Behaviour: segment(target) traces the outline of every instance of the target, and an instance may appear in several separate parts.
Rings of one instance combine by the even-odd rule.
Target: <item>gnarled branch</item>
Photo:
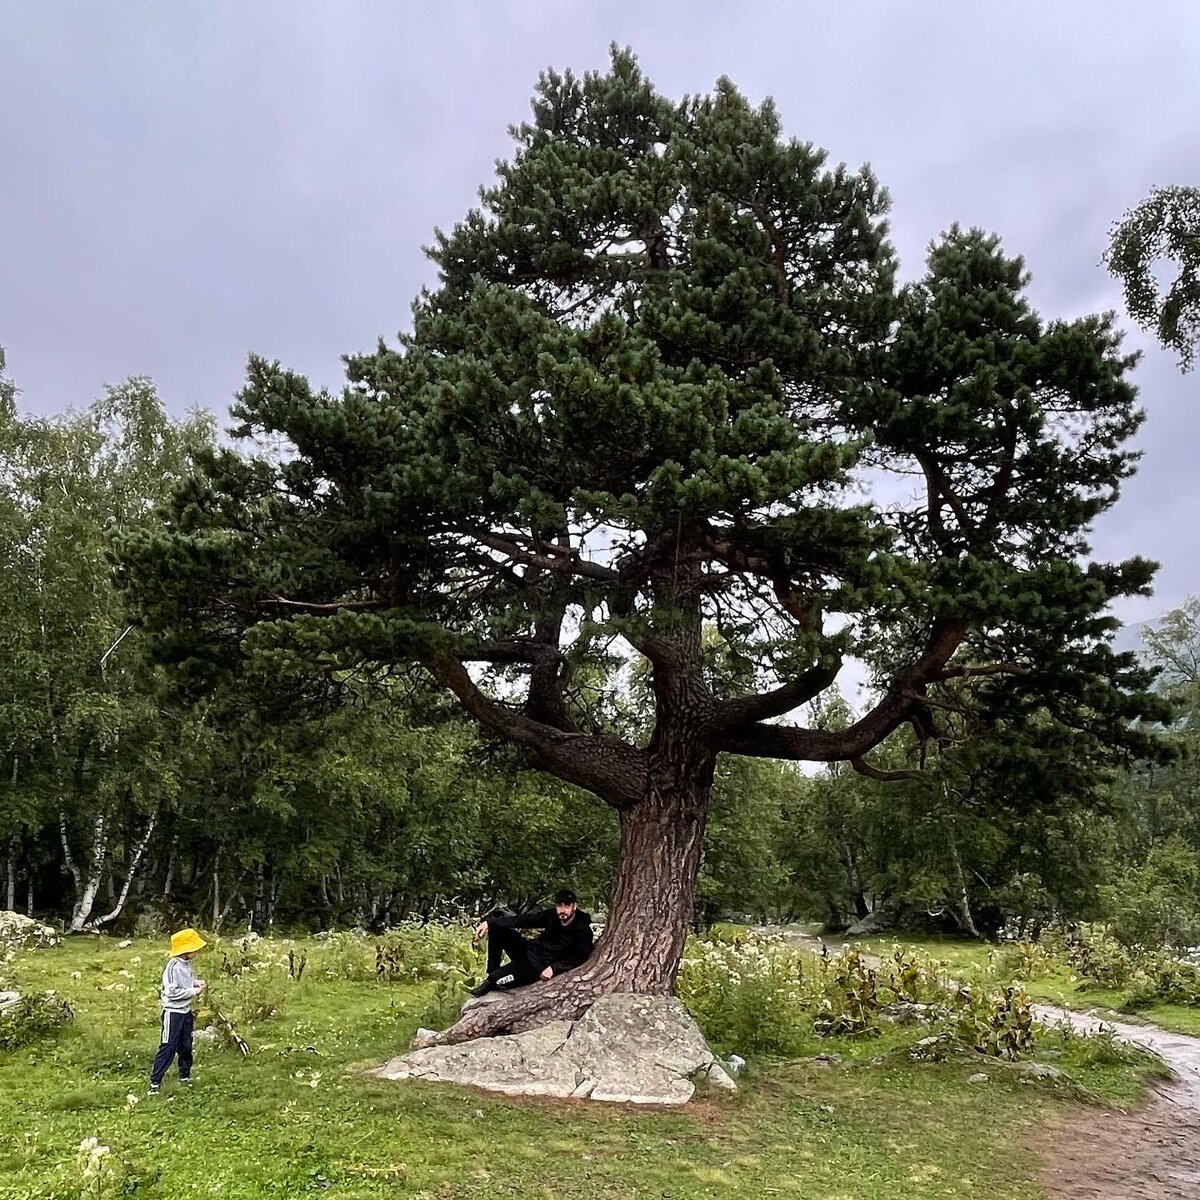
[[[534,763],[562,779],[591,791],[616,809],[631,806],[642,798],[648,762],[645,752],[614,737],[565,731],[520,713],[487,697],[476,685],[461,662],[447,654],[431,655],[422,660],[435,679],[453,693],[472,717],[484,728],[524,747]]]

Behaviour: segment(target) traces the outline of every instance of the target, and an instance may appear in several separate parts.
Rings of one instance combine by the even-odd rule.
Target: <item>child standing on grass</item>
[[[205,990],[206,983],[193,977],[191,959],[207,944],[194,929],[188,928],[171,935],[170,957],[163,972],[160,998],[162,1008],[161,1041],[152,1066],[149,1091],[151,1095],[158,1094],[164,1076],[173,1059],[178,1058],[179,1083],[190,1086],[193,1055],[193,1000]]]

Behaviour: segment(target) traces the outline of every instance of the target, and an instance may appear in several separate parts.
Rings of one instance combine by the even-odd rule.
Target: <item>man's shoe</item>
[[[179,1080],[180,1085],[191,1088],[193,1081],[192,1077],[181,1077]]]
[[[149,1084],[148,1095],[154,1096],[160,1094],[160,1084]]]
[[[469,994],[473,997],[478,998],[484,996],[494,989],[495,986],[489,978],[486,978],[474,987],[469,989]]]

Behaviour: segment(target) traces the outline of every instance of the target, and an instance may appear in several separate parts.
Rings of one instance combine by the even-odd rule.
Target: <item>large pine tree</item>
[[[162,532],[128,539],[125,568],[164,655],[208,670],[228,654],[247,655],[296,680],[418,662],[489,732],[521,746],[534,766],[589,790],[620,814],[620,864],[605,937],[587,966],[465,1016],[450,1037],[515,1029],[580,1010],[605,990],[670,991],[691,910],[717,755],[848,762],[870,774],[869,751],[905,723],[936,740],[943,705],[968,706],[1010,722],[1046,706],[1057,719],[1117,742],[1147,704],[1145,676],[1110,650],[1109,600],[1148,589],[1150,564],[1087,565],[1087,532],[1134,466],[1127,444],[1142,419],[1108,318],[1046,323],[1028,305],[1024,267],[989,236],[953,229],[932,247],[923,279],[900,289],[884,220],[888,199],[869,170],[829,169],[822,151],[783,137],[773,106],[753,107],[725,80],[710,94],[673,104],[656,92],[628,53],[615,53],[608,74],[545,74],[513,156],[467,218],[431,248],[441,282],[416,300],[412,333],[349,362],[343,394],[315,392],[304,378],[256,357],[234,411],[245,435],[282,438],[288,449],[270,460],[221,455],[181,493]],[[849,656],[867,662],[878,689],[874,706],[844,728],[808,728],[785,719],[832,685]],[[610,715],[624,653],[648,664],[655,723],[646,739],[621,736]],[[715,628],[736,671],[714,670],[701,632]]]

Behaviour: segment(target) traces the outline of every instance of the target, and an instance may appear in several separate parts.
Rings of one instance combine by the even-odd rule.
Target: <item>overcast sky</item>
[[[826,147],[834,160],[871,163],[894,197],[893,232],[907,274],[917,273],[926,242],[953,221],[997,230],[1034,272],[1033,298],[1044,315],[1066,317],[1120,305],[1119,291],[1098,264],[1111,222],[1157,183],[1200,183],[1200,5],[1193,0],[966,3],[956,2],[541,1],[428,4],[355,0],[92,0],[70,3],[0,0],[0,336],[25,409],[43,414],[81,405],[129,374],[150,374],[173,411],[202,406],[223,411],[238,386],[248,351],[280,358],[330,387],[340,380],[339,354],[368,347],[406,324],[412,295],[432,274],[420,251],[435,225],[452,225],[509,146],[506,125],[523,119],[540,68],[602,68],[610,41],[634,46],[647,72],[668,96],[706,90],[724,73],[752,98],[775,97],[787,132]],[[1141,472],[1097,531],[1095,551],[1107,559],[1142,553],[1162,562],[1156,598],[1125,605],[1125,620],[1148,619],[1200,589],[1200,375],[1180,377],[1170,356],[1133,334],[1147,354],[1136,375],[1148,414]]]

